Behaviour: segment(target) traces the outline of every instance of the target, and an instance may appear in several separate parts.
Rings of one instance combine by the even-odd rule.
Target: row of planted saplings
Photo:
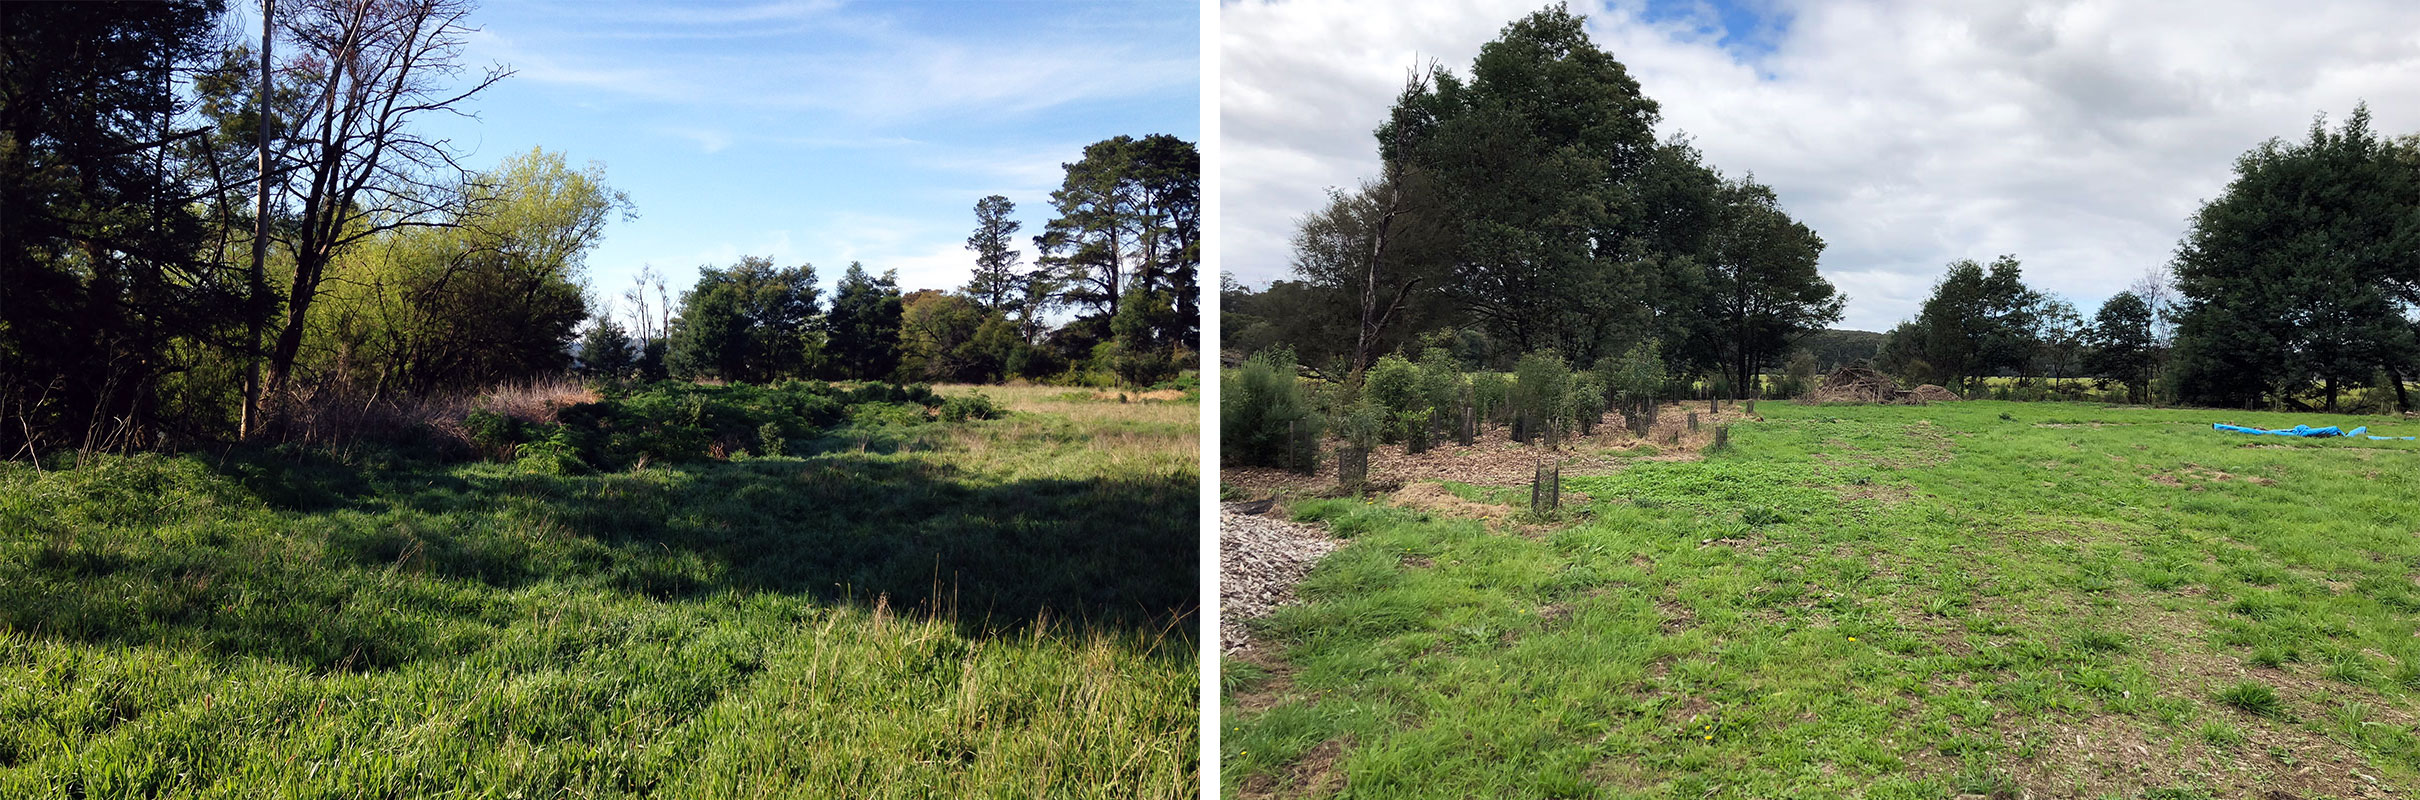
[[[1606,411],[1620,411],[1631,435],[1645,437],[1656,422],[1658,391],[1666,388],[1667,376],[1654,344],[1648,343],[1621,356],[1602,358],[1588,370],[1573,371],[1559,354],[1538,351],[1522,357],[1510,375],[1491,371],[1465,372],[1449,352],[1434,347],[1425,351],[1417,362],[1395,354],[1382,358],[1365,373],[1359,398],[1338,410],[1332,429],[1346,442],[1338,453],[1340,483],[1356,488],[1366,481],[1368,451],[1383,443],[1400,443],[1415,455],[1450,437],[1459,446],[1473,446],[1483,424],[1509,426],[1513,441],[1555,448],[1572,432],[1591,437]],[[1691,412],[1688,428],[1697,429],[1696,414]]]

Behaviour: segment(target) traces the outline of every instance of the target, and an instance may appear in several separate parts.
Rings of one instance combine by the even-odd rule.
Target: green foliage
[[[668,365],[672,374],[681,377],[712,377],[730,381],[761,382],[809,376],[823,360],[823,336],[816,330],[819,292],[811,264],[777,269],[771,259],[750,256],[725,269],[702,268],[696,287],[683,294],[670,339]]]
[[[596,319],[580,341],[579,369],[582,374],[593,379],[619,379],[631,371],[637,356],[630,338],[619,323],[610,319]]]
[[[1783,386],[1779,387],[1777,394],[1782,397],[1797,397],[1812,392],[1817,384],[1819,365],[1818,359],[1809,349],[1794,350],[1785,365]]]
[[[852,262],[838,284],[826,327],[828,332],[828,370],[834,377],[858,380],[884,380],[890,378],[899,365],[903,306],[895,271],[888,271],[878,278],[869,275],[860,263]]]
[[[1128,290],[1111,322],[1114,350],[1110,367],[1125,385],[1131,387],[1149,386],[1174,376],[1179,370],[1176,351],[1185,342],[1171,337],[1185,329],[1177,313],[1175,300],[1167,291]]]
[[[1390,427],[1390,419],[1385,410],[1365,397],[1339,410],[1332,427],[1336,435],[1355,447],[1365,449],[1373,449],[1383,442]]]
[[[1296,376],[1293,352],[1278,348],[1253,355],[1239,368],[1222,372],[1220,450],[1222,462],[1236,465],[1283,467],[1308,471],[1316,464],[1318,440],[1324,426]]]
[[[1420,404],[1419,368],[1399,354],[1389,354],[1378,359],[1365,374],[1363,380],[1363,395],[1389,415],[1396,415],[1411,411]]]
[[[976,253],[976,264],[969,282],[962,292],[983,310],[1004,315],[1015,308],[1022,295],[1021,284],[1029,279],[1016,269],[1023,254],[1015,248],[1014,236],[1023,225],[1012,217],[1016,205],[1005,196],[991,195],[980,199],[974,206],[978,225],[966,242],[966,247]]]
[[[1481,419],[1494,419],[1497,411],[1506,407],[1512,397],[1512,384],[1504,374],[1490,371],[1482,371],[1471,375],[1472,401]]]
[[[1531,416],[1541,423],[1547,423],[1560,419],[1564,414],[1564,403],[1571,380],[1571,374],[1560,355],[1550,351],[1525,354],[1516,365],[1507,403],[1516,417]]]
[[[941,420],[945,422],[956,422],[997,419],[1006,415],[1006,411],[981,392],[975,392],[970,394],[951,397],[944,401],[938,412]]]
[[[1903,371],[1921,357],[1930,372],[1964,390],[1979,387],[1983,378],[2003,370],[2022,370],[2038,347],[2036,323],[2043,296],[2023,285],[2019,260],[2003,254],[1987,268],[1971,260],[1953,261],[1914,321],[1900,326],[1884,349]]]
[[[465,390],[572,369],[569,349],[581,321],[590,317],[584,286],[585,254],[599,243],[608,220],[628,211],[629,199],[608,185],[602,165],[571,168],[563,154],[532,148],[465,182],[452,224],[387,230],[330,264],[302,333],[315,345],[300,356],[302,362],[327,376],[327,381],[418,393]]]
[[[1198,274],[1201,255],[1199,228],[1199,153],[1194,144],[1164,133],[1137,138],[1123,135],[1087,145],[1080,160],[1066,164],[1062,185],[1049,196],[1055,215],[1034,240],[1039,250],[1038,267],[1061,290],[1056,300],[1092,311],[1087,316],[1113,320],[1127,310],[1129,294],[1139,292],[1166,306],[1137,309],[1126,334],[1123,356],[1133,360],[1123,371],[1158,375],[1158,360],[1167,360],[1166,375],[1178,368],[1175,350],[1196,340],[1200,324]],[[1132,385],[1147,385],[1161,378],[1129,379]]]
[[[2131,292],[2121,292],[2103,303],[2098,311],[2088,337],[2093,352],[2086,362],[2087,371],[2124,383],[2132,403],[2148,402],[2151,379],[2157,356],[2157,343],[2153,335],[2153,311],[2143,299]]]
[[[1467,385],[1458,360],[1445,348],[1431,347],[1422,351],[1418,364],[1416,391],[1419,405],[1430,410],[1436,419],[1449,425],[1457,424]]]
[[[515,466],[525,472],[550,475],[570,475],[588,472],[591,468],[581,459],[573,430],[559,423],[540,430],[524,430],[531,437],[516,448]]]
[[[2237,160],[2231,185],[2198,211],[2174,261],[2176,285],[2185,298],[2176,329],[2175,380],[2185,402],[2228,407],[2254,406],[2319,386],[2331,411],[2344,390],[2365,383],[2380,368],[2400,375],[2420,358],[2420,335],[2409,318],[2420,266],[2409,254],[2420,248],[2420,171],[2420,146],[2391,141],[2371,132],[2367,107],[2357,106],[2338,131],[2315,119],[2304,142],[2267,141]]]
[[[769,421],[758,427],[759,453],[769,457],[780,457],[787,453],[787,434],[780,422]]]
[[[898,371],[901,377],[927,381],[965,383],[991,383],[1004,377],[1011,350],[1020,345],[1011,322],[998,313],[985,311],[975,300],[959,295],[924,289],[903,298]]]

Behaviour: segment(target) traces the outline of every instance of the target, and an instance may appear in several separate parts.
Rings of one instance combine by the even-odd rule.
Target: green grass
[[[520,463],[443,464],[270,452],[109,458],[75,471],[0,463],[0,797],[329,797],[1188,796],[1198,784],[1195,613],[1196,404],[1109,404],[910,428],[877,448],[846,434],[798,443],[789,457],[694,462],[582,475],[536,474]]]
[[[1700,461],[1640,463],[1564,482],[1596,502],[1574,525],[1497,525],[1348,500],[1300,500],[1291,511],[1350,538],[1298,587],[1306,602],[1252,623],[1269,650],[1227,683],[1221,775],[1232,796],[1695,798],[1699,797],[2214,796],[2355,796],[2371,783],[2405,792],[2420,784],[2420,584],[2420,450],[2407,442],[2293,440],[2211,432],[2210,421],[2267,426],[2337,423],[2336,417],[2027,403],[1815,407],[1775,402],[1758,407],[1768,421],[1733,427],[1735,449]],[[2400,436],[2420,426],[2368,421]]]

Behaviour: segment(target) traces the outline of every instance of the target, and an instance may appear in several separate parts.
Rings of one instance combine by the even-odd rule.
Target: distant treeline
[[[822,299],[813,265],[779,267],[769,258],[745,257],[731,266],[701,268],[696,284],[674,299],[663,278],[647,270],[625,294],[630,325],[604,314],[590,321],[577,350],[583,374],[649,380],[702,378],[751,382],[806,378],[981,383],[1015,378],[1072,383],[1151,385],[1194,365],[1199,331],[1199,154],[1194,144],[1168,135],[1111,138],[1086,147],[1081,161],[1065,164],[1066,180],[1049,198],[1056,215],[1032,241],[1041,256],[1028,268],[1013,243],[1020,226],[1010,199],[994,194],[975,203],[972,279],[957,290],[902,290],[893,271],[876,276],[855,262],[848,267],[828,304]],[[1074,312],[1063,325],[1051,322],[1061,312]]]
[[[609,221],[633,208],[595,163],[575,168],[560,154],[534,148],[479,172],[421,125],[509,76],[509,69],[465,70],[463,49],[475,29],[466,0],[358,4],[349,0],[281,0],[267,32],[234,30],[225,0],[172,0],[160,3],[9,3],[0,36],[0,256],[0,458],[64,447],[128,447],[289,433],[332,407],[362,408],[574,369],[633,378],[995,380],[1012,376],[1151,383],[1190,363],[1198,322],[1198,156],[1192,144],[1168,136],[1118,137],[1089,146],[1049,199],[1057,215],[1035,239],[1039,263],[1019,269],[1005,197],[979,203],[974,280],[960,292],[910,291],[853,263],[826,307],[807,265],[783,268],[760,258],[708,269],[677,300],[659,278],[645,277],[628,327],[591,302],[584,263]]]
[[[2420,135],[2388,140],[2370,131],[2367,107],[2359,107],[2335,130],[2316,120],[2303,141],[2268,140],[2236,160],[2234,182],[2196,213],[2170,264],[2160,265],[2086,317],[2068,302],[2025,286],[2016,257],[2002,256],[1987,267],[1968,261],[1953,262],[1916,317],[1894,328],[1877,350],[1875,365],[1908,381],[1944,383],[1976,392],[1988,376],[2089,377],[2123,385],[2132,399],[2222,407],[2318,407],[2333,411],[2355,390],[2375,393],[2370,407],[2411,411],[2407,382],[2420,366],[2420,146]]]

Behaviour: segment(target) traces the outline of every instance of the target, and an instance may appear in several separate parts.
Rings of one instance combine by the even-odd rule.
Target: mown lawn
[[[1290,511],[1350,539],[1299,587],[1307,602],[1253,623],[1264,652],[1224,663],[1223,784],[1230,797],[2341,797],[2403,795],[2420,784],[2420,454],[2414,443],[2252,437],[2209,430],[2214,420],[2265,426],[2369,424],[2374,432],[2413,435],[2420,425],[2373,418],[1982,402],[1913,407],[1812,406],[1760,403],[1765,420],[1733,428],[1734,448],[1697,461],[1635,464],[1610,475],[1565,478],[1593,502],[1550,521],[1479,522],[1351,499],[1296,500]]]
[[[459,464],[269,452],[111,458],[77,469],[0,463],[0,797],[1180,797],[1198,785],[1195,625],[1197,403],[1085,402],[1009,391],[1009,406],[1056,405],[998,420],[931,424],[885,437],[836,433],[796,456],[653,465],[587,476],[531,474],[512,464]]]

